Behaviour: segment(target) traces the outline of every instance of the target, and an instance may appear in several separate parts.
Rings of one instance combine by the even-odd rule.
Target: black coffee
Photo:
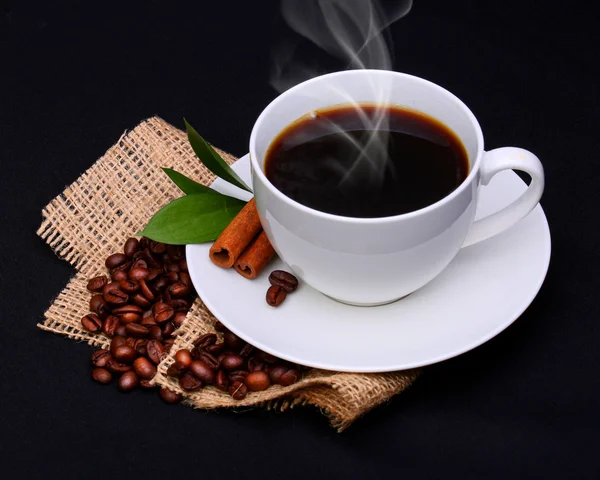
[[[351,105],[344,105],[316,111],[297,120],[281,132],[271,144],[266,154],[265,167],[266,176],[280,191],[297,202],[323,212],[345,216],[366,218],[392,216],[409,212],[428,206],[445,197],[459,186],[469,174],[469,163],[466,151],[459,138],[441,122],[420,112],[397,106],[380,106],[373,104],[361,104],[361,108]]]

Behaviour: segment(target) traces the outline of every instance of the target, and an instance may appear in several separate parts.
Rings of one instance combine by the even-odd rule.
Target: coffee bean
[[[184,257],[184,250],[182,246],[180,245],[167,245],[167,253],[171,261],[178,262]]]
[[[217,337],[216,334],[212,333],[206,333],[197,338],[192,344],[198,348],[205,348],[212,345],[216,342]]]
[[[228,331],[224,333],[223,337],[225,345],[232,350],[237,351],[243,348],[246,344],[246,342],[232,332]]]
[[[123,313],[118,316],[122,324],[138,323],[141,319],[141,315],[134,313]]]
[[[141,357],[136,359],[133,363],[133,368],[137,375],[141,378],[146,379],[150,379],[154,377],[157,371],[156,367],[151,361],[143,357]]]
[[[119,319],[116,316],[110,315],[104,320],[102,327],[102,332],[109,337],[114,337],[116,328],[120,325]]]
[[[186,317],[186,314],[182,312],[176,312],[174,316],[172,321],[175,327],[177,328],[181,327]]]
[[[136,338],[128,336],[127,338],[126,336],[126,345],[131,346],[129,347],[135,348],[135,344]]]
[[[124,363],[128,364],[133,362],[137,358],[137,354],[136,350],[132,347],[128,345],[121,345],[116,348],[112,354],[115,360],[119,361],[120,363]]]
[[[220,390],[226,392],[228,392],[229,384],[230,384],[228,376],[225,371],[221,370],[218,370],[216,374],[215,381],[215,386]]]
[[[190,351],[186,349],[182,349],[178,351],[177,351],[174,357],[175,361],[180,362],[186,366],[187,368],[192,362],[192,357]]]
[[[99,383],[103,384],[107,384],[111,382],[112,380],[112,375],[109,371],[104,368],[94,368],[92,371],[92,376],[93,380]]]
[[[156,324],[155,320],[153,316],[149,316],[141,319],[140,324],[145,326],[148,327],[155,326]]]
[[[107,362],[106,365],[106,369],[113,373],[117,374],[121,373],[126,372],[132,369],[132,366],[129,364],[119,362],[115,359],[111,357]]]
[[[172,391],[166,388],[162,387],[159,392],[160,397],[168,404],[175,404],[180,402],[182,398],[182,395],[178,393]]]
[[[254,356],[248,360],[248,368],[249,372],[264,370],[266,365],[263,361]]]
[[[123,338],[127,334],[125,325],[121,324],[115,330],[115,336],[123,336]]]
[[[147,354],[148,358],[157,365],[161,362],[165,355],[164,346],[157,340],[149,340],[146,346]]]
[[[128,304],[122,306],[114,307],[112,310],[113,315],[121,315],[127,313],[133,313],[137,314],[141,316],[144,312],[144,310],[140,307],[134,304]]]
[[[123,305],[127,303],[130,297],[124,292],[118,288],[113,288],[102,294],[104,298],[110,305],[116,306]],[[106,285],[105,288],[106,290]]]
[[[94,351],[91,358],[92,365],[95,367],[100,367],[102,368],[106,366],[107,362],[111,357],[111,355],[109,351],[105,349],[99,349]]]
[[[193,392],[199,390],[203,386],[201,381],[192,374],[188,372],[182,375],[179,379],[179,383],[181,388],[187,391]]]
[[[239,352],[241,356],[246,357],[248,357],[254,353],[255,347],[250,344],[245,344],[243,348]]]
[[[228,391],[232,398],[237,399],[235,400],[240,400],[244,399],[247,395],[248,389],[244,383],[240,381],[237,381],[232,383],[229,387]]]
[[[112,281],[108,283],[103,287],[102,292],[103,295],[113,290],[120,290],[119,282],[115,281]]]
[[[137,250],[139,245],[139,241],[135,238],[131,237],[132,238],[128,238],[124,245],[124,253],[128,258],[132,258],[135,253]]]
[[[131,323],[126,325],[126,330],[128,335],[132,337],[136,337],[139,338],[148,336],[149,330],[148,332],[148,328],[142,325],[134,323]]]
[[[113,277],[113,280],[118,282],[122,280],[127,278],[127,273],[130,269],[132,265],[132,262],[128,260],[124,263],[110,270],[111,277]],[[117,276],[117,272],[122,272],[122,275]]]
[[[124,292],[128,294],[131,294],[137,292],[140,288],[140,284],[136,281],[126,279],[123,280],[119,282],[120,289]]]
[[[108,304],[102,295],[98,294],[91,297],[89,307],[91,311],[96,313],[100,318],[104,319],[111,313],[110,308]]]
[[[145,259],[147,263],[149,268],[160,268],[161,266],[160,262],[156,259],[154,255],[150,250],[149,248],[145,248],[140,254],[140,258],[144,258]]]
[[[172,319],[175,313],[174,309],[169,305],[165,303],[159,302],[154,305],[153,309],[155,320],[159,324],[167,322]]]
[[[149,271],[148,277],[146,281],[151,283],[158,279],[162,274],[163,273],[162,269],[158,268],[150,268]]]
[[[209,365],[209,367],[215,370],[220,367],[220,361],[208,352],[200,351],[196,349],[191,353],[195,360],[200,360],[204,362]]]
[[[151,241],[150,246],[151,251],[154,253],[158,254],[162,254],[166,252],[167,248],[167,247],[164,243],[153,241]]]
[[[229,375],[230,382],[233,383],[237,381],[245,381],[246,376],[250,373],[249,372],[245,370],[235,370],[237,371],[230,372]]]
[[[188,267],[186,259],[184,259],[179,262],[180,271],[184,272],[188,272]]]
[[[148,338],[152,340],[159,340],[159,341],[163,339],[163,336],[161,328],[157,325],[154,325],[149,327],[148,332]]]
[[[127,256],[124,254],[120,253],[116,253],[111,255],[106,259],[105,264],[106,268],[111,269],[112,269],[121,265],[127,262]]]
[[[181,362],[177,361],[176,361],[172,364],[171,364],[167,370],[167,374],[178,378],[189,369],[186,365]]]
[[[147,340],[141,339],[136,339],[135,344],[134,342],[134,347],[138,355],[143,356],[145,356],[147,352],[146,348],[147,344]]]
[[[279,384],[284,386],[288,386],[294,383],[300,379],[300,373],[295,369],[290,369],[283,373],[280,377]]]
[[[161,302],[165,303],[169,306],[169,302],[173,299],[170,294],[168,289],[165,289],[162,293],[161,291],[158,301]]]
[[[108,282],[108,278],[104,275],[100,275],[95,277],[94,277],[88,281],[87,288],[89,291],[96,292],[102,290],[102,289]]]
[[[164,277],[159,277],[153,284],[154,291],[161,292],[163,291],[168,287],[169,283],[168,279]]]
[[[193,287],[193,285],[190,276],[187,272],[183,272],[183,271],[179,273],[179,281],[185,285],[191,288]]]
[[[183,297],[187,295],[191,292],[191,287],[187,286],[180,282],[179,282],[172,284],[169,288],[169,293],[170,293],[172,297]]]
[[[151,302],[142,295],[143,294],[137,293],[139,294],[135,294],[132,298],[133,303],[138,306],[145,309],[151,306]]]
[[[191,302],[187,300],[184,298],[174,298],[167,302],[175,311],[176,312],[183,312],[187,313],[187,312],[191,306]]]
[[[169,289],[167,289],[160,293],[160,295],[158,301],[160,301],[167,304],[172,300],[172,298],[168,290]]]
[[[168,278],[171,273],[177,274],[179,273],[179,268],[178,263],[174,263],[168,262],[163,265],[163,271],[164,271]],[[177,276],[178,279],[178,274]]]
[[[178,272],[170,271],[172,272],[169,272],[166,278],[168,281],[168,282],[173,284],[179,281],[179,276]]]
[[[272,286],[279,286],[283,288],[288,294],[296,290],[298,286],[298,281],[296,277],[290,273],[282,270],[276,270],[271,273],[269,277],[269,281]]]
[[[139,384],[139,378],[137,374],[133,371],[127,371],[121,375],[117,382],[117,387],[120,391],[125,392],[129,392],[136,388]]]
[[[189,367],[189,371],[195,376],[202,381],[205,385],[213,383],[215,379],[215,375],[214,370],[210,368],[208,364],[200,360],[196,360],[191,363]]]
[[[132,266],[129,273],[133,270],[138,268],[142,268],[148,270],[148,266],[146,261],[142,258],[136,258],[136,256],[140,252],[136,252],[136,254],[134,254],[134,260],[132,264]],[[147,276],[147,272],[145,277],[137,278],[129,277],[130,279],[138,281],[142,278],[146,278]],[[133,274],[137,276],[137,272]]]
[[[250,391],[262,391],[268,388],[271,384],[269,376],[265,372],[261,371],[255,371],[248,374],[245,378],[244,382]]]
[[[102,320],[95,314],[91,313],[86,315],[81,319],[81,323],[84,329],[92,333],[98,333],[102,328]]]
[[[224,350],[225,349],[225,345],[222,341],[221,343],[216,343],[205,348],[206,352],[210,353],[212,355],[217,355],[221,354]]]
[[[122,306],[116,307],[112,310],[113,315],[117,316],[122,324],[126,324],[138,322],[141,320],[141,316],[143,311],[139,306],[131,304],[127,304]]]
[[[124,270],[118,269],[116,270],[111,271],[110,276],[112,281],[118,283],[122,281],[127,279],[127,274]]]
[[[226,369],[224,370],[231,371],[241,369],[245,363],[245,359],[239,355],[235,354],[229,354],[225,355],[220,363],[221,368]]]
[[[281,376],[289,370],[286,366],[278,364],[279,365],[273,365],[269,370],[269,375],[270,379],[273,384],[281,384]]]
[[[138,260],[138,264],[135,264],[127,274],[129,280],[136,282],[139,282],[148,278],[149,272],[148,268],[139,266],[139,262],[146,262],[142,260]]]
[[[164,338],[168,338],[169,337],[174,333],[175,329],[175,327],[172,322],[168,322],[162,325],[162,334]]]
[[[140,287],[141,293],[147,300],[151,302],[155,300],[157,298],[156,297],[148,285],[146,281],[147,280],[140,280],[139,283],[140,283]]]
[[[143,379],[140,378],[139,382],[139,386],[144,389],[151,390],[149,389],[154,389],[158,388],[158,386],[153,384],[151,384],[151,380]]]
[[[266,301],[270,306],[275,307],[279,306],[285,299],[287,295],[286,291],[283,287],[276,285],[271,285],[267,291],[266,297]]]

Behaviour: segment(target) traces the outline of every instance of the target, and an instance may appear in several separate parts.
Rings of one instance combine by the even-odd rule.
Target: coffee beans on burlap
[[[124,242],[123,253],[113,253],[107,257],[104,263],[108,273],[96,275],[87,282],[87,288],[93,295],[88,306],[92,311],[81,318],[82,328],[93,334],[101,334],[111,339],[109,348],[96,350],[92,355],[91,361],[93,368],[91,375],[93,380],[101,384],[110,384],[115,376],[117,388],[125,393],[138,388],[158,388],[150,382],[157,373],[157,365],[165,358],[173,344],[172,336],[176,329],[172,321],[176,311],[186,314],[196,297],[192,284],[187,285],[185,293],[173,298],[169,287],[177,285],[181,278],[188,278],[187,263],[181,263],[185,256],[183,246],[167,246],[145,238],[139,239],[131,237]],[[162,391],[160,396],[169,404],[176,403],[181,397],[175,392]],[[141,302],[131,295],[139,291],[146,301]]]
[[[168,376],[178,378],[180,387],[187,391],[197,391],[203,386],[214,385],[220,390],[229,393],[233,399],[240,400],[245,399],[248,391],[257,392],[266,390],[273,384],[288,386],[300,380],[303,372],[308,371],[306,367],[281,360],[258,349],[247,343],[218,322],[214,325],[222,335],[222,342],[216,343],[219,338],[216,334],[210,333],[202,335],[193,342],[194,347],[192,351],[185,349],[178,350],[173,357],[175,361],[170,365],[166,372]]]
[[[118,376],[116,383],[119,390],[129,392],[139,387],[150,389],[154,388],[152,381],[157,372],[157,367],[166,357],[174,342],[172,337],[183,323],[173,324],[176,313],[186,315],[196,296],[187,268],[183,246],[167,245],[144,238],[132,238],[126,239],[122,253],[113,253],[104,261],[109,275],[96,275],[88,281],[87,288],[91,293],[102,292],[92,296],[89,307],[92,311],[81,318],[81,326],[90,333],[103,334],[111,339],[109,350],[99,349],[92,354],[92,379],[101,384],[111,384],[114,375]],[[217,344],[218,336],[212,332],[196,338],[193,351],[182,349],[175,354],[176,361],[166,370],[168,375],[179,379],[179,386],[186,391],[196,391],[205,386],[214,385],[218,376],[221,391],[227,391],[235,400],[245,399],[247,391],[263,391],[271,385],[270,371],[279,372],[282,368],[287,374],[277,376],[277,384],[288,385],[301,379],[302,368],[271,356],[250,345],[220,324],[217,329],[222,333],[222,342]],[[160,396],[169,404],[176,403],[182,396],[163,387]],[[146,301],[142,303],[129,295],[139,291]],[[243,388],[235,382],[243,382]],[[232,383],[238,386],[230,390]],[[228,388],[222,388],[225,381]]]
[[[78,271],[49,307],[39,328],[109,350],[110,338],[104,334],[89,332],[82,327],[81,318],[89,312],[90,294],[86,288],[91,278],[106,270],[105,261],[112,253],[120,253],[124,242],[142,229],[156,211],[170,201],[181,196],[181,192],[162,172],[161,167],[170,167],[208,186],[215,178],[195,157],[184,132],[155,117],[144,121],[125,135],[72,184],[43,209],[43,221],[37,232],[60,257],[72,264]],[[339,430],[345,429],[357,418],[407,388],[418,376],[417,370],[374,374],[352,374],[310,369],[302,373],[302,379],[288,386],[276,383],[263,391],[248,391],[244,399],[236,400],[229,395],[228,377],[222,369],[216,374],[215,384],[187,393],[179,385],[179,380],[166,374],[178,350],[185,349],[191,351],[195,348],[194,341],[204,334],[215,333],[215,318],[198,298],[185,318],[178,311],[171,321],[178,329],[169,340],[174,342],[168,355],[157,367],[157,372],[152,380],[140,379],[139,386],[143,388],[159,385],[168,389],[161,397],[168,402],[182,396],[184,404],[203,409],[243,406],[260,406],[280,410],[301,405],[314,405],[330,419],[332,425]],[[150,304],[140,291],[128,294],[132,303],[145,310]],[[113,358],[104,369],[113,376],[117,375],[108,368],[134,370],[131,365],[120,366]],[[119,264],[115,273],[117,279],[146,280],[130,274],[136,265],[132,264],[128,274],[119,273]],[[226,153],[218,151],[229,164],[236,160]],[[127,335],[126,326],[120,325],[114,333]],[[96,287],[99,294],[105,286],[99,279]],[[204,349],[214,357],[220,355],[209,347]],[[98,317],[109,316],[105,305]],[[234,392],[244,389],[234,382]]]

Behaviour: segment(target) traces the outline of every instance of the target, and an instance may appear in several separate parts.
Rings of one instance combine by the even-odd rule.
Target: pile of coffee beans
[[[167,374],[179,378],[179,383],[182,389],[191,392],[196,391],[207,385],[213,385],[220,390],[228,393],[235,399],[240,400],[246,397],[249,391],[262,391],[274,384],[286,386],[293,384],[301,378],[303,367],[289,363],[255,348],[227,329],[222,324],[216,323],[216,330],[223,333],[223,341],[218,342],[216,333],[208,333],[198,338],[194,343],[194,347],[191,351],[186,349],[177,351],[174,357],[175,362],[169,367]]]
[[[92,379],[103,384],[111,383],[116,376],[117,389],[127,392],[137,388],[155,388],[149,383],[156,373],[158,364],[166,357],[174,342],[172,335],[182,323],[196,296],[188,271],[183,247],[164,244],[146,239],[129,238],[125,243],[122,252],[112,254],[104,261],[109,273],[97,276],[88,281],[87,289],[95,294],[90,299],[90,312],[81,319],[82,327],[92,333],[102,333],[112,339],[109,350],[99,349],[92,354]],[[180,395],[162,388],[159,395],[170,404],[180,400]]]
[[[168,245],[145,238],[130,238],[124,244],[123,251],[110,255],[104,263],[109,272],[90,279],[86,288],[94,294],[90,300],[90,313],[82,317],[81,324],[90,333],[104,334],[111,339],[109,350],[97,349],[92,356],[92,379],[99,383],[110,384],[115,377],[118,390],[128,392],[138,387],[146,389],[158,388],[149,383],[157,371],[157,366],[169,353],[174,342],[172,335],[182,324],[196,296],[188,271],[183,246]],[[181,388],[187,391],[195,391],[206,385],[213,385],[237,399],[243,399],[249,391],[261,391],[273,384],[288,385],[300,379],[301,367],[290,364],[254,348],[218,323],[217,328],[223,335],[223,341],[218,343],[216,334],[206,334],[196,340],[192,351],[179,350],[167,374],[178,378]],[[297,279],[274,275],[278,285],[286,293],[297,288]],[[159,394],[166,403],[178,403],[182,396],[162,387]]]

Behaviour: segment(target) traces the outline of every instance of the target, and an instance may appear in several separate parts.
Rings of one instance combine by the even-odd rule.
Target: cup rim
[[[279,95],[266,106],[257,119],[253,127],[250,138],[250,157],[252,176],[257,178],[280,200],[291,207],[314,216],[339,222],[357,224],[391,223],[401,220],[417,217],[438,209],[449,203],[471,185],[479,170],[483,151],[483,134],[480,126],[475,116],[463,101],[446,89],[426,79],[405,73],[386,70],[361,69],[334,72],[309,79],[294,86]],[[475,132],[477,145],[476,155],[468,175],[456,189],[438,201],[420,209],[392,216],[365,218],[344,216],[325,212],[303,205],[284,194],[272,184],[265,174],[257,159],[256,148],[256,140],[259,130],[272,110],[297,91],[313,83],[320,82],[330,78],[347,75],[384,75],[401,76],[422,83],[448,97],[467,115]]]

